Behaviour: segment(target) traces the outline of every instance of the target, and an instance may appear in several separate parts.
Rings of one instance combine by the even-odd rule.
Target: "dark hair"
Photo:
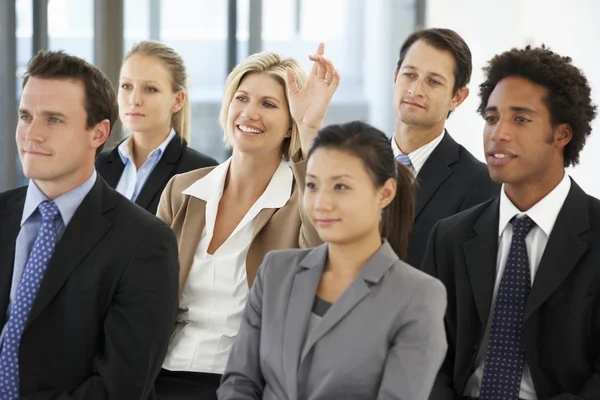
[[[547,94],[544,100],[549,111],[552,125],[569,124],[572,130],[573,137],[564,149],[564,166],[575,165],[579,162],[579,155],[584,146],[587,137],[591,132],[591,121],[596,117],[596,108],[591,99],[591,90],[587,80],[582,71],[573,65],[570,57],[563,57],[553,52],[543,44],[541,47],[534,48],[527,46],[523,49],[513,49],[493,57],[484,69],[485,81],[481,84],[479,94],[482,100],[477,111],[483,116],[491,94],[498,83],[505,78],[515,76],[524,78],[547,89]]]
[[[63,51],[40,51],[28,62],[22,85],[24,89],[29,78],[34,77],[44,79],[62,79],[82,82],[85,89],[85,102],[84,107],[87,114],[86,129],[90,129],[103,120],[109,119],[111,132],[118,117],[118,108],[115,91],[111,83],[102,71],[80,58],[68,54]],[[101,152],[104,144],[97,149],[97,153]]]
[[[472,57],[470,49],[462,37],[453,30],[440,28],[430,28],[412,33],[404,42],[401,47],[397,68],[400,69],[407,53],[411,46],[418,40],[422,40],[434,48],[451,53],[455,62],[453,96],[457,93],[458,89],[467,86],[470,80],[472,71]]]
[[[386,238],[400,258],[405,259],[407,255],[408,237],[413,224],[414,206],[414,180],[412,172],[404,165],[396,162],[389,139],[383,132],[368,124],[360,121],[354,121],[339,125],[329,125],[319,131],[308,154],[307,159],[319,148],[337,149],[349,152],[362,159],[376,187],[381,187],[388,179],[392,178],[396,180],[397,184],[396,196],[392,201],[383,211],[380,228],[382,237]]]

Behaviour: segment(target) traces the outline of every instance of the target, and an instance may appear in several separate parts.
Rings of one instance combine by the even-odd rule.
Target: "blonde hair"
[[[278,53],[272,52],[262,52],[251,55],[235,67],[228,77],[226,81],[223,99],[220,112],[219,122],[224,131],[224,139],[226,147],[231,148],[227,124],[229,106],[244,77],[249,74],[257,74],[264,73],[272,76],[283,86],[288,104],[288,112],[289,110],[289,98],[286,68],[290,68],[294,73],[299,90],[303,88],[307,79],[307,75],[301,67],[297,60],[283,56]],[[296,123],[290,115],[292,128],[290,137],[285,139],[282,145],[282,156],[288,161],[294,153],[300,149],[301,143],[298,128]]]
[[[174,93],[181,91],[185,93],[184,103],[181,109],[172,115],[171,127],[184,139],[190,144],[191,134],[190,128],[191,122],[191,110],[188,93],[188,74],[184,63],[182,57],[171,48],[162,43],[154,41],[141,41],[133,46],[124,58],[124,62],[128,60],[131,56],[138,54],[144,56],[151,56],[155,57],[164,63],[168,68],[171,74],[172,80],[172,89]]]

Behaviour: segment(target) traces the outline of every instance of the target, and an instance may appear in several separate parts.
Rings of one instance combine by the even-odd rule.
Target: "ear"
[[[395,84],[399,71],[398,67],[395,67],[393,76],[393,80],[394,84]]]
[[[380,191],[380,206],[382,210],[392,202],[396,195],[397,185],[397,181],[393,178],[389,178],[384,184]]]
[[[457,92],[452,99],[450,106],[450,110],[453,111],[465,101],[468,96],[470,92],[468,87],[464,86],[466,87],[459,88]]]
[[[90,146],[96,149],[105,143],[108,138],[110,134],[110,122],[108,119],[104,119],[94,126],[91,131],[93,135],[92,140]]]
[[[170,111],[174,114],[181,110],[183,106],[186,97],[186,93],[184,91],[180,91],[176,93],[175,97],[175,101]]]
[[[572,139],[573,135],[572,129],[570,125],[566,123],[557,126],[554,130],[554,145],[560,148],[564,148]]]

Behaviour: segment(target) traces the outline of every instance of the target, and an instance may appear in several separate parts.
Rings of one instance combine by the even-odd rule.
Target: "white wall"
[[[501,2],[494,0],[427,0],[426,27],[441,27],[453,29],[461,35],[470,46],[473,56],[473,73],[470,86],[471,94],[462,106],[450,117],[447,126],[453,137],[470,150],[474,155],[483,160],[482,137],[483,121],[476,111],[479,102],[478,87],[483,79],[482,68],[488,60],[498,53],[508,50],[513,47],[522,47],[528,44],[537,45],[544,43],[559,54],[572,57],[573,63],[585,73],[591,85],[593,101],[600,107],[600,0],[505,0]],[[596,197],[600,197],[600,121],[600,117],[593,122],[593,130],[581,155],[580,164],[568,172],[586,192]]]

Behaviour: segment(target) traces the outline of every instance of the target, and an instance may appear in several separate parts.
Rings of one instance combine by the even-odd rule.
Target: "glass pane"
[[[94,51],[94,20],[93,16],[94,4],[94,0],[50,0],[48,6],[49,48],[53,50],[64,50],[71,54],[75,55],[93,63]]]

